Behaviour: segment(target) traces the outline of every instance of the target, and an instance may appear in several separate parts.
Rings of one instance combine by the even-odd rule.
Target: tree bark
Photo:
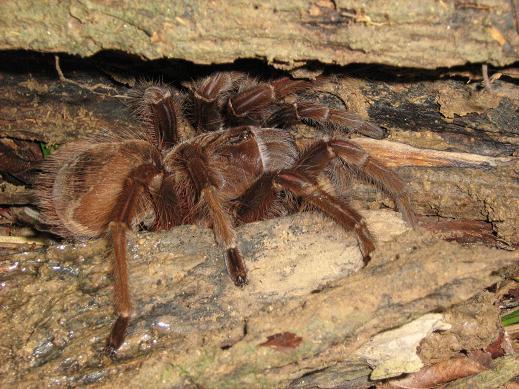
[[[328,64],[371,63],[430,69],[463,65],[467,63],[487,63],[497,66],[504,66],[517,61],[519,43],[517,11],[514,7],[515,0],[455,1],[425,1],[401,0],[395,1],[322,0],[309,2],[300,0],[251,2],[246,0],[173,2],[127,0],[120,6],[108,1],[76,0],[44,2],[31,0],[0,3],[0,49],[17,49],[67,53],[88,56],[107,50],[129,53],[144,59],[170,58],[183,59],[197,63],[229,63],[238,58],[262,58],[273,64],[291,69],[316,60]]]

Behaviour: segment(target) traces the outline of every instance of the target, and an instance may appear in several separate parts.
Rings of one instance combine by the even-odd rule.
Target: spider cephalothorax
[[[128,284],[126,257],[126,230],[144,228],[151,230],[169,229],[177,225],[191,223],[212,227],[217,241],[226,252],[226,264],[230,277],[239,287],[247,283],[246,267],[237,243],[235,227],[241,224],[296,212],[301,209],[316,209],[333,219],[345,229],[355,231],[364,260],[367,264],[374,249],[373,239],[360,214],[348,204],[343,195],[348,184],[343,179],[349,172],[374,183],[393,196],[398,207],[408,222],[414,225],[415,221],[403,180],[356,144],[346,139],[334,137],[317,140],[304,148],[298,146],[286,128],[302,121],[320,125],[345,128],[378,138],[384,133],[381,129],[344,110],[330,108],[301,95],[313,86],[312,82],[285,78],[268,83],[256,82],[236,73],[218,73],[194,83],[186,94],[161,84],[142,84],[134,94],[135,111],[142,124],[142,133],[121,133],[73,142],[64,146],[45,164],[40,182],[40,205],[44,216],[57,234],[67,238],[90,238],[109,234],[113,240],[114,254],[115,304],[118,316],[108,339],[108,349],[114,351],[122,344],[132,310]]]

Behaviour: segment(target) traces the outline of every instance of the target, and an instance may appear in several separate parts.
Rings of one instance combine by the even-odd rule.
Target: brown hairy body
[[[142,133],[118,133],[70,143],[62,147],[45,163],[40,181],[39,198],[44,220],[48,221],[55,233],[70,239],[94,238],[108,234],[113,241],[115,306],[118,316],[107,342],[107,350],[112,353],[122,345],[132,312],[126,258],[126,232],[130,229],[164,230],[183,224],[197,224],[213,228],[217,243],[226,251],[226,263],[229,275],[237,287],[247,284],[247,269],[237,243],[235,228],[241,224],[288,214],[304,209],[318,209],[346,229],[355,231],[365,264],[375,247],[372,237],[360,214],[347,203],[344,196],[351,173],[377,185],[392,196],[407,221],[412,225],[416,223],[404,182],[394,173],[356,144],[340,137],[320,139],[301,150],[286,128],[300,122],[348,129],[377,138],[383,136],[383,130],[344,110],[330,108],[301,96],[315,85],[310,82],[285,78],[268,83],[253,81],[240,74],[224,72],[212,75],[194,83],[186,94],[162,84],[142,84],[134,93],[134,109],[142,125]]]

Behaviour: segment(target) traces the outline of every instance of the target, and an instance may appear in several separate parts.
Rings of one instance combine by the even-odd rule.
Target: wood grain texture
[[[32,0],[6,1],[0,3],[0,49],[18,49],[69,53],[87,57],[105,49],[130,53],[145,59],[170,58],[183,59],[199,63],[228,63],[240,58],[261,58],[285,68],[294,68],[315,60],[330,64],[373,63],[430,69],[475,63],[486,63],[501,66],[517,61],[519,41],[512,2],[508,0],[460,1],[425,1],[401,0],[391,1],[325,0],[257,1],[234,0],[174,2],[131,0],[116,2],[96,0],[78,0],[42,2]]]
[[[185,226],[163,233],[134,235],[129,239],[130,271],[135,313],[126,342],[119,351],[119,359],[111,362],[101,353],[112,322],[111,285],[109,277],[109,252],[103,240],[75,245],[61,245],[27,254],[16,255],[1,259],[2,288],[0,320],[9,330],[9,336],[0,338],[1,386],[76,385],[96,383],[103,387],[133,386],[174,387],[186,385],[209,387],[284,387],[304,374],[344,360],[372,335],[400,325],[431,311],[441,311],[464,301],[499,280],[496,271],[517,261],[517,253],[493,249],[478,245],[467,247],[443,241],[423,231],[410,233],[396,214],[390,211],[370,211],[365,214],[369,226],[380,238],[370,266],[351,275],[361,264],[361,256],[353,234],[346,234],[334,223],[313,213],[246,225],[238,230],[239,241],[250,270],[250,284],[244,289],[236,288],[225,273],[223,254],[217,247],[209,230]],[[261,346],[272,336],[290,332],[297,341],[282,349]]]

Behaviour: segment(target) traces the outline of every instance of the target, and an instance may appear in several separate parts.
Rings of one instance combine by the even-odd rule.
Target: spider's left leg
[[[375,139],[382,139],[385,135],[385,131],[379,127],[364,120],[355,114],[341,109],[335,109],[319,103],[303,102],[299,101],[291,104],[283,104],[278,107],[266,121],[265,126],[272,127],[285,128],[303,121],[315,122],[326,126],[342,128],[346,127],[351,130]]]

